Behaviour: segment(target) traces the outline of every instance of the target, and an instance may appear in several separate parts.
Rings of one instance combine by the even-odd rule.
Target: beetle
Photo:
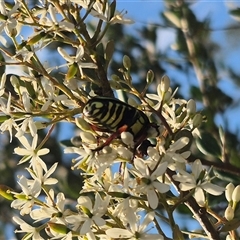
[[[145,113],[138,109],[130,105],[115,98],[105,97],[96,96],[88,100],[83,110],[83,114],[84,118],[91,126],[95,131],[106,132],[112,133],[112,135],[107,139],[105,143],[95,149],[97,151],[101,150],[105,146],[109,145],[113,139],[117,138],[122,132],[130,132],[134,137],[134,151],[145,140],[149,137],[154,135],[154,138],[160,134],[160,129],[159,125],[150,122],[148,118]]]

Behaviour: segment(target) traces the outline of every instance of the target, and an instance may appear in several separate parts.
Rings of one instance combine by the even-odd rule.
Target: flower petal
[[[156,193],[155,190],[148,190],[147,194],[147,198],[150,206],[152,209],[156,209],[158,205],[158,198]]]
[[[125,229],[117,228],[110,228],[112,229],[107,229],[106,232],[107,236],[108,236],[115,239],[125,238],[129,238],[133,236],[133,235],[134,234],[129,231]]]

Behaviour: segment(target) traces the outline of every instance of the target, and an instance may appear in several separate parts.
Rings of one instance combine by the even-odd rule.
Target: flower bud
[[[68,229],[65,225],[51,222],[48,223],[49,228],[55,232],[63,234],[67,234],[70,230],[71,229]]]
[[[153,82],[154,78],[154,72],[151,70],[150,69],[147,73],[146,80],[147,83],[149,84]]]
[[[150,158],[155,159],[153,160],[158,161],[160,158],[160,156],[158,152],[155,148],[151,147],[148,147],[147,152]]]
[[[81,140],[80,136],[73,136],[75,137],[71,138],[71,143],[76,147],[80,147],[82,144],[82,138]]]
[[[192,99],[190,99],[187,103],[187,111],[189,115],[196,113],[196,102]]]
[[[114,81],[121,81],[120,77],[118,75],[114,74],[112,76],[111,74],[111,79]]]
[[[162,93],[166,93],[169,89],[170,85],[170,80],[168,76],[166,75],[164,75],[161,80],[161,91]]]
[[[10,81],[13,87],[17,89],[20,87],[19,79],[14,75],[13,74],[10,78]]]
[[[12,200],[16,199],[14,198],[14,194],[12,194],[12,192],[13,190],[9,187],[5,185],[2,185],[1,183],[0,188],[0,195],[6,199],[8,200]]]
[[[198,113],[194,116],[193,121],[193,127],[196,128],[200,126],[202,122],[202,115]]]
[[[122,89],[121,83],[120,85],[117,81],[110,80],[109,82],[111,87],[112,88],[116,90],[118,90]]]
[[[240,185],[238,185],[238,187],[237,185],[233,191],[232,196],[233,203],[234,202],[239,202],[240,200]]]
[[[117,150],[118,154],[123,158],[126,159],[130,159],[128,160],[132,159],[133,153],[126,148],[124,147],[118,147]]]
[[[232,194],[235,187],[232,183],[230,183],[226,186],[225,195],[225,196],[228,202],[231,202],[232,200]]]
[[[131,62],[130,58],[126,55],[124,55],[123,60],[123,65],[125,69],[130,70],[131,66]]]
[[[92,132],[91,126],[82,118],[75,118],[75,122],[78,127],[82,130],[88,132]]]
[[[82,132],[81,131],[80,136],[83,142],[90,144],[92,144],[96,143],[96,140],[94,136],[92,136],[94,135],[88,132]]]
[[[230,205],[228,205],[228,207],[226,209],[224,214],[225,218],[229,221],[233,219],[234,217],[234,211]]]
[[[134,146],[134,139],[133,135],[129,132],[122,132],[121,134],[121,138],[124,144],[125,144],[131,147],[132,149]]]

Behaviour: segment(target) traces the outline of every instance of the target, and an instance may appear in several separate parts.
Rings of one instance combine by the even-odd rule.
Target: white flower
[[[179,153],[178,151],[180,150],[188,144],[189,140],[189,138],[185,137],[181,137],[181,138],[172,144],[171,144],[167,150],[164,149],[165,153],[165,154],[163,157],[163,161],[167,161],[169,165],[167,166],[173,171],[174,171],[185,168],[187,161],[186,159],[190,156],[191,152],[189,151],[187,151]],[[159,151],[162,151],[163,146],[158,146],[160,147]]]
[[[20,214],[23,215],[28,214],[30,213],[33,206],[34,206],[35,200],[39,195],[41,191],[41,184],[39,180],[37,179],[33,181],[30,181],[23,176],[21,176],[20,181],[19,179],[18,183],[22,189],[22,193],[18,194],[17,193],[15,197],[18,198],[11,203],[11,207],[15,208],[20,210]],[[23,195],[24,195],[24,197],[20,197]]]
[[[76,3],[82,7],[86,9],[93,5],[94,3],[93,1],[91,5],[90,6],[91,1],[89,0],[71,0],[71,2]]]
[[[48,10],[49,13],[51,17],[52,21],[52,24],[50,20],[48,21],[48,25],[49,24],[53,26],[55,25],[64,30],[69,31],[73,31],[75,27],[73,23],[70,22],[65,20],[66,19],[62,19],[60,22],[57,18],[57,13],[58,15],[57,8],[54,7],[54,6],[50,4]]]
[[[45,155],[49,153],[49,149],[45,148],[41,149],[37,149],[37,147],[38,135],[36,134],[33,139],[32,141],[32,145],[30,145],[26,137],[24,136],[22,136],[18,138],[21,143],[25,148],[22,148],[18,147],[14,149],[14,153],[15,153],[20,156],[24,156],[23,157],[19,162],[19,164],[21,164],[27,161],[30,161],[31,164],[29,165],[31,166],[37,163],[40,163],[43,169],[47,172],[47,168],[45,163],[44,162],[39,156]]]
[[[100,177],[108,167],[109,167],[114,163],[117,158],[117,151],[114,149],[108,146],[105,146],[100,153],[96,154],[95,155],[96,160],[92,159],[93,162],[94,160],[94,166],[96,167],[97,171],[96,170],[96,175]]]
[[[36,122],[32,120],[34,119],[32,117],[28,117],[26,116],[24,120],[19,124],[16,135],[14,135],[18,138],[22,136],[29,130],[32,136],[34,137],[37,133],[37,129]]]
[[[6,104],[6,100],[4,98],[0,98],[0,108],[1,112],[2,112],[6,115],[11,116],[11,94],[9,91],[9,94],[8,99]]]
[[[14,222],[15,222],[20,225],[21,230],[17,230],[14,232],[21,233],[28,233],[24,236],[26,236],[26,238],[24,237],[23,239],[41,240],[44,240],[44,238],[42,238],[37,230],[37,228],[35,228],[30,225],[24,221],[20,218],[16,216],[13,217]]]
[[[70,64],[77,63],[78,66],[81,74],[82,77],[83,75],[82,67],[83,68],[97,68],[97,67],[94,63],[90,62],[84,62],[80,60],[83,59],[84,55],[84,49],[82,45],[80,45],[77,49],[76,56],[70,56],[63,48],[59,47],[57,49],[60,55]]]
[[[61,18],[61,17],[58,11],[57,11],[58,9],[51,4],[50,4],[47,10],[45,9],[47,8],[41,8],[43,9],[34,12],[32,13],[39,17],[40,15],[39,22],[40,24],[44,26],[47,26],[49,30],[54,30],[54,33],[57,34],[61,35],[60,31],[62,31],[62,30],[71,32],[73,31],[75,27],[74,24],[69,21],[65,20],[65,18]]]
[[[56,201],[54,201],[55,197],[54,196],[54,191],[51,189],[48,194],[47,199],[46,197],[46,202],[44,202],[44,205],[31,211],[30,215],[32,219],[36,220],[36,222],[41,221],[47,219],[55,219],[58,223],[65,224],[66,224],[65,219],[65,217],[69,215],[69,210],[67,209],[65,210],[66,199],[63,193],[58,193],[56,197]]]
[[[81,0],[71,0],[71,2],[74,2],[78,4],[84,8],[90,10],[90,14],[95,17],[100,19],[104,21],[110,22],[112,24],[118,23],[121,24],[131,24],[135,22],[129,19],[125,19],[122,17],[126,14],[121,12],[115,11],[114,16],[113,15],[110,19],[111,10],[108,2],[105,2],[103,3],[99,1]]]
[[[158,178],[164,174],[168,166],[168,163],[166,162],[159,164],[159,165],[154,172],[151,172],[149,167],[146,165],[142,159],[137,159],[134,164],[134,165],[136,169],[134,170],[133,168],[133,173],[137,176],[137,180],[138,184],[136,190],[136,192],[141,193],[139,194],[146,193],[147,197],[150,207],[154,209],[157,208],[158,204],[158,196],[156,192],[157,191],[161,193],[165,193],[166,192],[170,189],[169,185],[166,184],[159,181]]]
[[[13,126],[15,128],[17,128],[17,125],[14,119],[13,118],[9,118],[3,122],[0,127],[0,131],[2,132],[9,131],[10,139],[10,143],[12,140],[12,130]]]
[[[204,206],[205,202],[205,198],[204,191],[205,191],[215,196],[221,195],[225,188],[216,185],[211,183],[210,180],[209,176],[205,169],[204,170],[200,160],[195,160],[193,164],[192,165],[192,173],[189,173],[181,169],[180,168],[178,174],[173,176],[174,180],[178,181],[180,182],[179,186],[182,191],[188,191],[192,189],[195,189],[194,196],[198,203],[202,206]]]
[[[136,212],[138,207],[138,201],[134,199],[130,199],[129,197],[121,200],[120,202],[120,199],[118,203],[112,210],[112,214],[120,219],[123,224],[127,226],[130,220],[131,219],[135,219]],[[117,198],[116,201],[118,200]]]
[[[125,238],[135,240],[135,239],[142,240],[146,240],[150,239],[155,240],[160,240],[164,239],[162,235],[158,234],[150,234],[146,233],[152,228],[146,229],[148,225],[152,223],[154,219],[154,212],[149,212],[149,213],[145,215],[144,220],[140,219],[140,216],[135,215],[135,217],[131,219],[130,218],[128,224],[127,229],[117,228],[106,229],[106,234],[111,237],[115,239],[120,239]]]
[[[74,147],[68,147],[64,149],[64,153],[76,154],[80,156],[76,158],[72,161],[75,163],[73,167],[71,168],[82,168],[82,166],[87,164],[88,168],[90,168],[92,167],[92,163],[91,165],[90,162],[92,158],[92,152],[86,148]]]
[[[67,96],[63,94],[61,95],[56,95],[54,87],[51,85],[46,84],[45,87],[45,92],[47,95],[47,100],[43,105],[41,108],[41,111],[46,111],[49,107],[50,106],[55,104],[55,105],[59,102],[64,101],[62,100],[67,100]]]
[[[38,51],[35,49],[36,50],[32,50],[33,46],[32,45],[31,49],[25,47],[21,49],[17,50],[16,51],[14,57],[15,60],[18,61],[19,61],[19,56],[21,56],[22,60],[22,61],[26,62],[30,62],[32,57],[33,57],[35,51]]]
[[[4,117],[7,119],[1,124],[0,128],[1,132],[8,131],[9,131],[10,139],[10,143],[12,140],[12,128],[14,127],[16,130],[18,127],[13,117],[12,118],[11,107],[11,94],[9,91],[9,94],[7,102],[6,101],[4,98],[0,97],[0,112],[4,114],[4,115],[1,114],[0,116]]]
[[[25,91],[22,93],[22,99],[23,105],[27,113],[28,111],[29,113],[32,112],[32,105],[30,101],[30,97],[28,93]]]
[[[56,170],[58,163],[55,163],[47,172],[46,170],[44,175],[43,173],[44,169],[43,169],[41,164],[37,163],[33,165],[33,170],[29,168],[27,168],[28,172],[29,172],[33,179],[38,179],[40,181],[42,185],[53,185],[57,183],[58,181],[58,180],[54,178],[50,178],[50,175]]]
[[[79,210],[81,208],[84,214],[80,219],[84,221],[81,226],[80,233],[81,234],[85,234],[91,232],[91,229],[92,225],[102,226],[106,224],[105,220],[101,217],[106,213],[110,198],[110,196],[106,196],[104,197],[106,198],[102,199],[98,192],[97,194],[96,192],[94,206],[92,203],[91,199],[87,196],[80,196],[78,199]],[[72,218],[65,219],[71,223],[74,223],[74,219]]]
[[[0,11],[3,16],[4,14],[6,20],[0,20],[0,34],[4,29],[6,33],[10,38],[13,35],[17,36],[20,32],[21,28],[21,24],[15,19],[17,17],[15,16],[20,5],[20,3],[19,2],[15,2],[15,4],[9,12],[3,4],[4,4],[4,1],[0,1]],[[3,35],[2,33],[1,35]],[[3,42],[5,42],[4,40]]]

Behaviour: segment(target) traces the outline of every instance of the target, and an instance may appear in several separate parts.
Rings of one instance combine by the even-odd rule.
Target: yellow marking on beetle
[[[110,121],[111,120],[111,125],[110,123],[111,128],[115,130],[116,128],[117,130],[118,125],[122,120],[123,115],[124,111],[124,108],[120,106],[116,106],[115,109],[115,110],[112,116],[111,117],[111,118],[107,123],[107,125]],[[117,112],[119,109],[120,107],[121,111],[119,114],[119,116],[117,116]]]
[[[98,109],[103,108],[104,104],[100,102],[95,102],[94,104],[96,109],[97,108]]]
[[[107,124],[107,121],[109,118],[110,111],[109,110],[105,116],[102,116],[104,117],[100,119],[100,122]],[[110,109],[114,106],[113,105],[110,101],[108,104],[108,109]],[[111,121],[111,118],[110,119]]]
[[[140,118],[136,120],[136,122],[130,127],[132,128],[130,128],[133,134],[136,135],[141,131],[143,130],[144,124],[143,125],[142,120],[144,123],[144,118],[141,116]]]

